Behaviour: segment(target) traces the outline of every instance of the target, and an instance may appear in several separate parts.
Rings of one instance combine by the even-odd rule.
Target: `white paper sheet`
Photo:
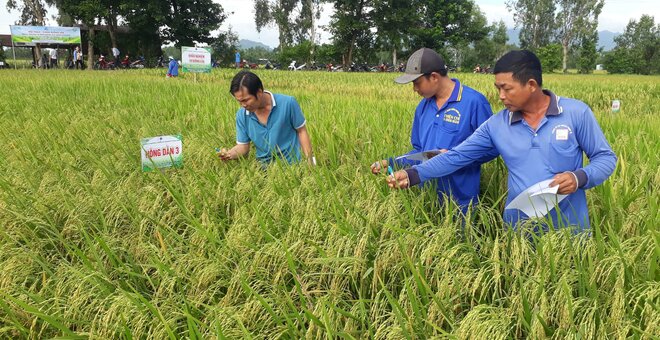
[[[554,180],[548,179],[537,183],[531,186],[521,193],[504,208],[507,209],[519,209],[529,217],[543,217],[564,199],[569,195],[565,195],[557,194],[559,186],[550,187],[549,184]]]

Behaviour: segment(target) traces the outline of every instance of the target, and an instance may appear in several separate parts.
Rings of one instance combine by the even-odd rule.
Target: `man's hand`
[[[395,172],[391,175],[387,176],[386,180],[389,187],[393,189],[404,189],[408,188],[410,184],[407,172],[405,170],[402,170]]]
[[[563,172],[565,173],[558,174],[553,177],[554,181],[549,184],[550,187],[559,186],[558,194],[566,195],[571,194],[577,191],[578,187],[577,178],[573,173],[569,172]]]
[[[233,160],[238,158],[238,156],[235,150],[234,149],[230,149],[222,148],[217,154],[220,159],[224,161]]]
[[[372,174],[380,174],[382,168],[386,168],[388,164],[388,161],[386,160],[379,160],[381,161],[377,161],[372,164],[371,165],[371,170]]]
[[[426,152],[423,154],[427,157],[426,158],[430,159],[439,154],[442,154],[447,152],[449,150],[445,149],[442,149],[438,150],[434,150]]]

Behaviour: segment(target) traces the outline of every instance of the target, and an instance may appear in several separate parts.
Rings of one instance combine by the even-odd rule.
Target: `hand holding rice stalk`
[[[410,181],[409,180],[408,173],[404,170],[400,170],[396,172],[393,172],[391,167],[388,166],[388,175],[386,180],[389,187],[393,189],[405,189],[409,188]]]

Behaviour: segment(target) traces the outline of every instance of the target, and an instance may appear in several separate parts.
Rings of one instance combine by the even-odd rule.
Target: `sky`
[[[230,28],[241,38],[260,42],[272,47],[279,46],[277,28],[269,27],[257,32],[254,20],[253,0],[213,0],[220,3],[228,15],[220,30],[226,30]],[[660,23],[660,0],[606,0],[599,21],[598,30],[606,30],[619,33],[624,31],[626,25],[632,19],[638,20],[642,14],[654,15],[656,23]],[[498,22],[501,18],[510,29],[514,27],[513,17],[506,8],[505,0],[475,0],[475,2],[485,14],[489,22]],[[5,2],[0,0],[0,34],[9,34],[9,28],[20,16],[18,12],[8,12],[4,6]],[[333,11],[331,4],[324,4],[322,9],[321,18],[316,24],[320,25],[328,25]],[[329,41],[331,37],[329,32],[319,29],[321,43]],[[50,9],[49,18],[55,13],[56,9]],[[56,25],[55,20],[49,19],[49,25]]]

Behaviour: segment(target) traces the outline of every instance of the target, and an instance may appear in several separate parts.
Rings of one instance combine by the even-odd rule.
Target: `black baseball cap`
[[[445,63],[442,57],[432,49],[426,48],[421,48],[413,53],[409,58],[405,70],[404,75],[397,77],[394,81],[400,84],[405,84],[413,81],[425,74],[428,74],[432,72],[439,72],[446,69]]]

